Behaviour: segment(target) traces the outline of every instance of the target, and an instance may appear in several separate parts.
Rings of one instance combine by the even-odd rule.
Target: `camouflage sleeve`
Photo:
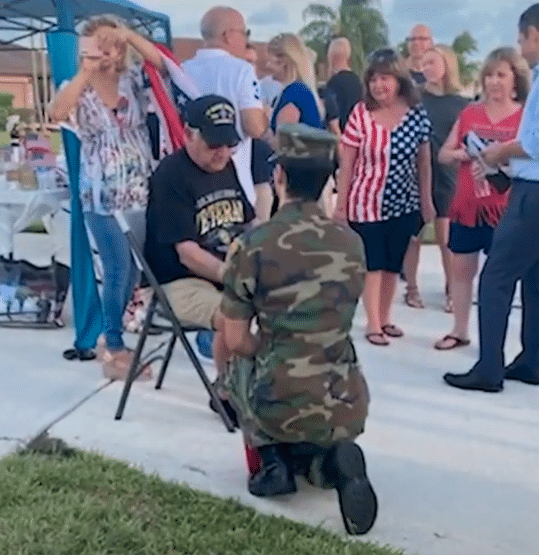
[[[354,257],[358,263],[358,278],[360,291],[360,295],[363,292],[366,272],[367,272],[366,259],[365,250],[363,241],[359,235],[350,229],[350,245],[352,245]]]
[[[244,238],[237,238],[232,247],[233,253],[229,255],[226,269],[223,280],[223,298],[221,304],[221,310],[225,317],[234,320],[250,320],[256,313],[254,305],[254,295],[256,280],[254,264],[254,253],[250,252],[243,239]]]

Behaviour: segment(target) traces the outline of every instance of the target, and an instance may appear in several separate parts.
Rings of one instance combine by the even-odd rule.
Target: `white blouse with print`
[[[118,87],[119,99],[117,109],[111,109],[105,105],[97,92],[90,87],[86,88],[79,98],[75,113],[78,135],[81,141],[80,193],[83,211],[90,211],[103,215],[110,215],[116,209],[144,208],[147,204],[148,182],[153,166],[149,134],[146,121],[148,101],[144,88],[141,66],[133,66],[121,74]]]

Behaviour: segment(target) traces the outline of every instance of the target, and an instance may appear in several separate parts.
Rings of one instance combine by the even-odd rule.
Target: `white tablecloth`
[[[66,187],[56,189],[34,190],[12,189],[0,188],[0,253],[4,255],[13,254],[13,237],[15,233],[22,231],[30,224],[49,214],[53,214],[62,209],[62,203],[70,199],[70,190]]]

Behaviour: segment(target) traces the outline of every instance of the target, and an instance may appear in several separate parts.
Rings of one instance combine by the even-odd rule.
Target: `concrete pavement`
[[[377,523],[365,539],[404,548],[411,555],[536,555],[539,550],[539,530],[536,525],[539,512],[539,388],[508,382],[500,395],[458,391],[444,385],[440,377],[446,371],[467,371],[477,358],[475,308],[472,320],[472,346],[449,352],[437,352],[432,347],[433,341],[450,330],[451,317],[441,311],[443,283],[435,246],[422,249],[421,289],[428,308],[421,310],[405,307],[401,290],[398,294],[394,320],[407,334],[385,348],[372,346],[363,339],[363,311],[359,308],[353,332],[373,399],[366,432],[359,440],[367,459],[369,474],[379,497],[380,509]],[[218,495],[237,498],[263,512],[280,515],[343,532],[334,491],[319,491],[301,481],[298,494],[272,500],[259,500],[248,494],[241,434],[229,434],[207,406],[207,395],[181,347],[176,348],[162,391],[155,391],[152,383],[135,383],[122,422],[113,419],[122,384],[103,381],[98,364],[63,361],[60,352],[71,344],[73,331],[68,327],[62,330],[24,330],[0,329],[1,374],[3,386],[0,393],[0,456],[49,426],[52,435],[82,449],[93,449],[140,466],[144,469]],[[16,241],[21,253],[39,264],[46,237],[19,235]],[[518,352],[519,309],[512,314],[507,347],[509,358]]]

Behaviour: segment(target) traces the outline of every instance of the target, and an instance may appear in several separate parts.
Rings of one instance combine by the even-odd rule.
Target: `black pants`
[[[511,303],[518,279],[522,280],[522,317],[521,334],[522,350],[518,361],[534,369],[539,366],[539,182],[515,180],[506,212],[495,231],[490,252],[480,277],[479,298],[480,359],[475,368],[484,378],[495,383],[503,380],[505,361],[503,352]]]

